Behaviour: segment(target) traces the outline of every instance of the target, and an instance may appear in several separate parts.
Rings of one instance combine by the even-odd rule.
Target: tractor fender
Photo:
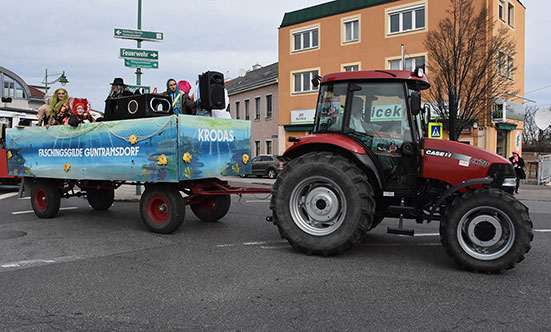
[[[299,142],[295,143],[285,151],[284,156],[293,159],[304,154],[315,151],[330,151],[344,156],[353,162],[365,172],[370,172],[373,176],[370,180],[376,181],[375,187],[384,188],[383,178],[381,176],[382,172],[374,161],[375,155],[369,150],[367,150],[357,142],[347,137],[336,134],[315,134],[305,137],[301,137]]]
[[[484,178],[478,178],[466,180],[459,183],[445,191],[436,201],[433,205],[430,214],[428,221],[430,222],[432,219],[437,207],[438,207],[450,196],[461,189],[474,185],[485,185],[493,183],[493,178],[489,177]]]

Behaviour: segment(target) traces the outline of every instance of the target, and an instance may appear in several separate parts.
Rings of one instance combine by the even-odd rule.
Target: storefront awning
[[[292,132],[297,131],[312,131],[313,129],[313,124],[308,124],[306,125],[303,124],[299,125],[284,125],[285,132],[286,131],[290,131]]]
[[[513,130],[517,128],[517,126],[516,124],[506,123],[498,123],[496,124],[498,128],[498,129],[507,130]]]

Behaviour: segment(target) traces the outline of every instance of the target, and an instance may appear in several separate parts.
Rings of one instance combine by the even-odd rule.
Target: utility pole
[[[137,29],[140,30],[142,29],[141,14],[142,16],[142,0],[138,0],[138,12]],[[141,77],[142,73],[141,68],[137,68],[135,73],[136,75],[136,85],[139,86],[141,85]],[[137,40],[137,48],[141,50],[141,40]]]

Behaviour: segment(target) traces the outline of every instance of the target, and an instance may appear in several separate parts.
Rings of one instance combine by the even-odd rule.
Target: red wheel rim
[[[46,192],[41,188],[40,188],[35,191],[35,195],[34,198],[36,207],[40,210],[45,210],[47,206],[48,203],[47,196]]]
[[[147,210],[149,216],[153,222],[158,223],[162,223],[166,222],[169,216],[170,211],[168,203],[164,197],[160,196],[155,196],[150,199],[148,203]]]

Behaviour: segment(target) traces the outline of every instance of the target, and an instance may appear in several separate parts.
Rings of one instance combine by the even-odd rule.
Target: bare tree
[[[471,0],[450,0],[450,7],[445,18],[440,21],[437,28],[428,32],[424,44],[428,52],[428,61],[427,70],[432,86],[428,93],[430,100],[434,102],[437,114],[447,124],[449,120],[448,94],[450,86],[455,85],[457,98],[458,112],[455,124],[456,137],[449,137],[453,140],[457,139],[461,130],[470,126],[473,122],[488,119],[491,115],[491,107],[494,102],[495,98],[505,93],[517,93],[513,88],[512,78],[517,67],[508,60],[512,59],[516,53],[514,41],[505,27],[500,28],[494,34],[494,21],[488,17],[487,7],[483,7],[476,12]]]
[[[524,119],[523,135],[523,151],[540,152],[551,152],[551,126],[544,130],[542,130],[536,126],[534,118],[536,112],[541,108],[536,106],[526,107],[525,120]]]

